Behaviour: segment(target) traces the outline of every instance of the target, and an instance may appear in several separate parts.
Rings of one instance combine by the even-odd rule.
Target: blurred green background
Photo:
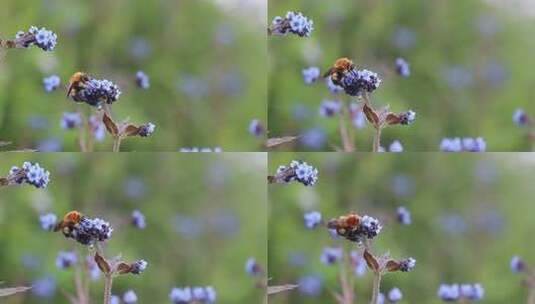
[[[152,137],[124,140],[123,150],[150,151],[175,151],[182,147],[218,147],[230,151],[254,151],[261,148],[259,140],[248,133],[249,122],[256,118],[266,123],[266,95],[267,51],[265,33],[266,4],[264,0],[253,1],[240,5],[235,1],[206,0],[160,1],[126,0],[109,1],[103,0],[85,1],[52,0],[32,1],[4,0],[0,12],[0,38],[12,38],[20,30],[26,30],[32,25],[43,26],[58,33],[58,45],[54,52],[46,53],[36,48],[25,50],[10,50],[0,58],[0,140],[14,142],[8,149],[36,148],[47,151],[79,151],[76,141],[76,132],[61,130],[59,122],[63,112],[76,110],[75,103],[67,99],[64,87],[73,73],[80,70],[99,78],[107,78],[118,84],[124,93],[113,107],[114,117],[118,121],[128,118],[135,123],[152,122],[156,124],[156,132]],[[41,78],[57,73],[61,77],[62,87],[53,93],[45,93]],[[146,91],[135,87],[135,72],[142,69],[150,77],[151,87]],[[97,145],[96,150],[110,151],[112,143],[109,135],[105,143]]]
[[[365,0],[356,1],[334,0],[330,1],[312,0],[269,0],[269,22],[276,16],[284,16],[288,10],[301,12],[315,22],[311,38],[287,37],[269,37],[269,122],[270,136],[304,135],[299,144],[283,148],[302,151],[319,150],[333,150],[333,146],[341,146],[337,128],[338,120],[319,117],[318,109],[323,99],[338,99],[348,102],[348,95],[332,96],[322,81],[310,86],[303,82],[300,70],[315,65],[324,72],[340,57],[351,57],[359,68],[365,68],[378,72],[383,79],[382,86],[371,96],[375,106],[390,105],[392,111],[399,112],[411,109],[417,112],[417,122],[409,127],[391,127],[383,132],[383,143],[387,146],[395,139],[400,140],[407,151],[437,151],[442,137],[485,137],[489,151],[521,151],[532,150],[525,130],[520,129],[511,121],[515,108],[523,108],[531,115],[535,115],[535,105],[532,101],[535,91],[533,72],[535,41],[529,38],[535,27],[532,1],[436,0],[377,1]],[[371,151],[373,131],[368,125],[365,129],[356,131],[357,148],[361,151]],[[399,56],[410,62],[411,75],[408,79],[395,74],[395,60]]]
[[[146,259],[149,263],[147,270],[139,276],[129,275],[116,278],[112,292],[120,295],[130,288],[137,293],[140,303],[169,303],[168,296],[173,286],[212,286],[216,289],[219,303],[262,303],[264,293],[245,272],[245,261],[252,256],[265,267],[267,259],[266,189],[265,184],[267,155],[261,154],[232,154],[202,155],[161,153],[157,155],[142,153],[119,157],[110,154],[94,153],[88,156],[66,153],[50,155],[51,154],[5,154],[0,162],[0,174],[4,176],[14,164],[20,166],[25,160],[36,161],[51,172],[51,182],[47,190],[39,190],[29,186],[2,188],[0,192],[0,265],[0,281],[4,282],[0,287],[6,287],[35,284],[39,279],[50,278],[55,289],[50,298],[36,296],[37,292],[51,289],[41,287],[19,295],[1,299],[1,303],[67,303],[60,290],[74,291],[74,271],[56,269],[55,262],[58,251],[75,249],[87,255],[87,248],[57,233],[43,231],[39,224],[39,214],[52,212],[61,216],[74,208],[89,216],[103,218],[112,224],[114,231],[105,251],[109,258],[120,254],[126,260]],[[138,209],[146,215],[147,229],[139,230],[128,224],[133,209]],[[91,285],[92,304],[101,301],[103,290],[103,277]]]
[[[269,172],[273,173],[279,165],[287,165],[292,159],[303,160],[319,169],[319,182],[314,188],[295,183],[287,185],[269,185],[269,245],[269,275],[272,285],[295,283],[302,277],[314,275],[324,282],[318,296],[310,297],[297,290],[276,295],[270,298],[270,303],[335,303],[329,291],[340,291],[337,266],[326,266],[319,261],[324,246],[351,246],[347,240],[333,240],[326,229],[306,230],[303,221],[304,212],[316,210],[321,212],[325,221],[352,211],[378,218],[385,226],[373,245],[375,254],[389,251],[394,258],[414,257],[418,262],[413,272],[388,274],[384,278],[382,291],[387,292],[395,286],[402,290],[405,299],[399,303],[441,303],[436,295],[440,283],[482,283],[487,293],[481,303],[526,303],[527,291],[521,283],[521,277],[510,272],[509,263],[512,255],[521,255],[529,265],[534,263],[535,248],[529,244],[535,230],[532,181],[534,177],[535,157],[527,154],[514,154],[457,155],[429,153],[404,155],[338,154],[318,153],[278,153],[269,155]],[[357,303],[369,303],[371,291],[372,276],[369,270],[363,278],[356,278]],[[412,224],[404,227],[395,221],[397,206],[406,206],[412,212]]]

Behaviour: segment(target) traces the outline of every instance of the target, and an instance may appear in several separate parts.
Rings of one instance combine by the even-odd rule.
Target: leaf
[[[0,297],[4,297],[27,291],[28,290],[32,288],[30,287],[21,286],[21,287],[4,288],[0,288]]]
[[[386,263],[386,267],[387,271],[392,272],[398,271],[400,267],[400,263],[394,260],[390,260]]]
[[[399,115],[392,113],[388,113],[386,117],[386,122],[390,125],[395,125],[400,123],[401,121],[401,117],[400,119]]]
[[[378,262],[376,258],[367,250],[365,250],[363,254],[363,256],[365,260],[367,263],[368,267],[376,272],[378,272],[380,267]]]
[[[367,118],[369,122],[375,126],[378,126],[379,124],[379,117],[375,110],[370,107],[367,103],[365,103],[362,110],[363,110],[363,112]]]
[[[104,113],[103,116],[103,123],[105,124],[106,128],[111,135],[116,136],[117,136],[119,132],[117,124],[109,117],[107,113]]]
[[[270,295],[276,294],[282,292],[292,290],[298,287],[300,285],[290,284],[284,284],[286,285],[268,286],[267,290],[267,294]]]
[[[127,125],[123,132],[124,135],[129,136],[136,136],[139,134],[140,128],[132,124],[128,124],[130,125]]]
[[[104,257],[103,257],[97,252],[95,255],[94,259],[100,270],[105,274],[109,274],[111,271],[111,267]]]
[[[122,262],[118,264],[117,268],[117,272],[120,274],[126,274],[131,272],[132,268],[132,266],[124,262]]]
[[[287,137],[272,138],[268,139],[265,144],[266,147],[268,148],[272,148],[288,143],[292,142],[299,138],[299,136],[285,136]]]

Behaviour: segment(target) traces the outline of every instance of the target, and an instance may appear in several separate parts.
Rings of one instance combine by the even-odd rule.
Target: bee
[[[329,229],[335,229],[339,235],[345,235],[347,232],[357,230],[360,224],[360,219],[361,219],[359,215],[355,213],[350,213],[347,215],[341,216],[335,219],[330,220],[327,225]]]
[[[60,222],[55,225],[54,230],[56,232],[61,230],[64,235],[67,236],[71,235],[72,230],[76,227],[75,226],[79,224],[80,222],[84,217],[80,212],[76,211],[71,211],[66,214]]]
[[[341,81],[342,79],[346,74],[347,73],[355,68],[353,61],[349,59],[344,57],[345,58],[340,58],[336,60],[334,64],[323,76],[324,78],[331,77],[333,83],[339,86],[343,85],[342,84]]]
[[[67,97],[72,97],[75,101],[79,101],[77,99],[78,93],[86,87],[86,83],[92,78],[89,75],[83,72],[76,72],[70,77],[68,90],[67,91]]]

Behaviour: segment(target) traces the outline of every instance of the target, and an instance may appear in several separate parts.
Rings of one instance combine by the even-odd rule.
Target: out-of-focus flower
[[[324,100],[321,104],[319,110],[319,112],[320,116],[330,118],[328,117],[333,117],[340,114],[342,107],[342,102],[338,100]]]
[[[251,276],[258,276],[262,274],[263,273],[263,269],[262,268],[254,258],[250,258],[248,259],[247,260],[245,266],[246,273]]]
[[[396,71],[400,76],[405,77],[409,77],[410,75],[410,67],[407,61],[406,61],[402,58],[397,58],[395,62],[396,67]]]
[[[328,265],[332,265],[338,262],[343,259],[343,251],[341,247],[325,247],[322,254],[320,259],[323,264]]]
[[[61,120],[60,125],[62,129],[67,130],[73,129],[81,126],[83,122],[81,114],[77,112],[64,112],[62,117]]]
[[[101,119],[100,119],[95,115],[91,115],[88,120],[90,125],[91,133],[96,141],[100,141],[99,142],[104,140],[106,135],[106,128],[104,124]]]
[[[138,210],[134,210],[131,215],[131,222],[133,226],[139,229],[145,229],[146,227],[146,222],[144,214],[140,211]]]
[[[393,43],[398,49],[405,50],[411,49],[415,44],[417,39],[417,36],[414,30],[406,27],[398,27],[395,31],[393,35],[392,40]]]
[[[298,288],[299,292],[304,295],[313,297],[318,296],[321,294],[323,287],[323,278],[319,275],[313,274],[311,275],[307,275],[300,278],[299,277],[298,283],[299,287]]]
[[[308,84],[312,84],[314,83],[320,78],[321,74],[320,69],[317,67],[310,67],[302,70],[302,75],[305,83]]]
[[[512,272],[515,273],[519,273],[523,272],[526,268],[525,262],[518,256],[513,256],[510,262],[510,267]]]
[[[250,123],[248,129],[250,134],[251,134],[258,138],[259,137],[263,136],[265,131],[265,128],[261,122],[257,119],[253,119]]]
[[[531,123],[531,119],[530,118],[524,110],[519,108],[518,110],[517,108],[513,114],[513,122],[517,125],[521,127],[523,127],[528,125]]]
[[[397,214],[396,219],[397,217],[398,222],[404,225],[410,225],[412,221],[411,220],[411,214],[409,210],[405,207],[401,206],[397,208]]]
[[[455,301],[459,300],[460,296],[460,289],[458,284],[450,284],[452,285],[445,284],[441,284],[438,289],[437,294],[440,299],[444,301]]]
[[[133,290],[129,290],[123,294],[123,302],[126,304],[132,304],[137,303],[138,299],[137,295],[136,294]]]
[[[304,218],[305,226],[309,229],[313,229],[320,225],[322,222],[322,217],[321,213],[316,211],[311,211],[313,212],[308,212],[304,214]]]
[[[146,74],[142,71],[137,71],[136,74],[136,82],[137,86],[143,89],[148,89],[150,86],[150,80],[147,74]]]
[[[357,129],[361,129],[365,127],[366,125],[366,118],[361,105],[360,105],[355,102],[351,102],[349,106],[349,109],[351,120],[353,124]]]
[[[52,231],[56,225],[58,219],[56,215],[52,213],[48,213],[40,216],[39,221],[40,219],[40,224],[42,229],[48,231]]]
[[[403,147],[400,141],[398,140],[396,140],[392,142],[389,147],[389,151],[394,153],[398,153],[403,152]]]
[[[146,269],[148,265],[148,262],[142,259],[131,264],[131,268],[130,273],[137,275],[138,275],[144,272]]]
[[[395,303],[401,301],[403,297],[402,293],[400,289],[396,287],[395,287],[389,291],[388,294],[388,300],[393,303]]]
[[[60,269],[65,269],[69,268],[73,266],[77,263],[77,256],[75,252],[73,251],[60,251],[56,259],[56,266]]]
[[[313,149],[317,150],[322,148],[325,144],[326,139],[326,135],[324,130],[320,128],[313,128],[304,132],[299,139],[299,142],[303,145],[312,149]]]
[[[54,296],[56,289],[56,281],[51,277],[44,277],[39,279],[38,279],[32,283],[32,287],[31,292],[35,295],[39,297],[46,298],[50,298]]]
[[[269,31],[272,35],[283,36],[288,35],[290,32],[301,37],[309,37],[314,28],[313,27],[313,21],[304,16],[302,13],[298,12],[289,11],[284,18],[279,16],[278,16],[273,19],[271,27],[270,26]]]
[[[179,152],[188,153],[193,153],[198,152],[205,153],[209,153],[213,152],[214,153],[218,153],[223,152],[221,148],[219,147],[211,148],[207,148],[189,147],[184,147],[179,149]]]
[[[456,138],[443,138],[440,145],[440,150],[444,152],[486,152],[486,144],[485,140],[481,137],[473,138]]]
[[[55,75],[51,75],[51,76],[43,78],[43,82],[44,88],[46,92],[51,92],[57,89],[60,85],[61,81],[59,76]]]

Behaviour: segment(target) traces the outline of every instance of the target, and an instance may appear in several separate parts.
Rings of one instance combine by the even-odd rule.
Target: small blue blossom
[[[245,265],[245,270],[248,275],[252,276],[252,277],[261,275],[263,273],[263,269],[262,268],[254,258],[248,258]]]
[[[320,116],[329,118],[334,116],[339,115],[342,109],[342,102],[338,100],[324,100],[321,104],[319,110],[319,112]]]
[[[313,212],[308,212],[304,214],[304,218],[305,226],[309,229],[313,229],[320,225],[322,222],[322,217],[321,213],[316,211],[311,211]]]
[[[69,130],[80,127],[83,123],[83,120],[81,114],[77,112],[64,112],[61,119],[60,124],[61,128],[65,130]]]
[[[39,28],[35,26],[31,26],[27,32],[21,31],[17,32],[15,39],[15,43],[20,47],[26,48],[32,45],[35,45],[45,51],[53,51],[57,43],[57,35],[53,32],[44,28]]]
[[[314,275],[307,275],[300,278],[299,277],[298,283],[299,287],[298,288],[299,292],[304,295],[314,297],[320,295],[322,291],[323,287],[323,279],[321,276],[313,274]]]
[[[396,287],[393,287],[388,293],[388,300],[393,303],[395,303],[401,301],[403,297],[403,295],[400,289]]]
[[[380,232],[382,228],[378,220],[370,216],[366,215],[364,215],[361,219],[360,229],[361,231],[367,238],[371,239],[377,236]]]
[[[110,304],[120,304],[121,299],[120,298],[119,296],[115,295],[111,295],[110,302]]]
[[[153,123],[150,122],[140,126],[139,129],[138,135],[142,137],[147,137],[151,136],[154,132],[156,127]]]
[[[148,75],[146,74],[142,71],[137,71],[136,76],[136,82],[137,86],[143,89],[148,89],[150,86],[150,81]]]
[[[170,293],[169,297],[172,303],[177,304],[186,304],[191,302],[193,298],[192,292],[190,287],[186,287],[184,288],[173,288]]]
[[[131,215],[131,222],[133,226],[139,229],[145,229],[146,227],[146,222],[144,214],[140,211],[138,210],[134,210]]]
[[[384,294],[383,293],[379,293],[377,299],[377,304],[385,304],[386,298]]]
[[[45,277],[37,280],[32,283],[32,287],[31,292],[35,295],[42,298],[50,298],[54,296],[56,289],[56,282],[54,278],[50,277]]]
[[[437,294],[440,299],[444,301],[450,302],[451,301],[456,301],[460,299],[460,289],[458,284],[454,284],[450,285],[446,284],[441,284],[438,289]]]
[[[104,140],[106,136],[106,128],[104,124],[101,119],[100,119],[95,115],[91,115],[88,120],[90,127],[91,133],[95,140],[100,142]]]
[[[137,295],[136,294],[133,290],[129,290],[123,294],[123,302],[126,304],[133,304],[137,303],[138,299]]]
[[[317,127],[305,131],[301,136],[298,141],[303,145],[312,149],[318,150],[322,148],[325,144],[326,140],[326,136],[325,131],[321,128]]]
[[[363,129],[366,125],[366,119],[362,106],[355,102],[351,102],[349,106],[349,111],[352,123],[358,129]]]
[[[526,270],[526,265],[524,261],[518,256],[513,256],[510,262],[510,267],[512,272],[515,273],[520,273]]]
[[[60,251],[56,259],[56,264],[57,268],[61,269],[65,269],[69,268],[73,266],[77,263],[77,256],[75,252],[73,251]]]
[[[130,273],[137,275],[138,275],[144,272],[146,269],[148,265],[148,262],[142,259],[135,262],[131,265],[132,267]]]
[[[408,272],[412,271],[415,267],[416,265],[416,261],[414,258],[410,257],[409,258],[402,260],[399,263],[399,270],[402,272]]]
[[[318,179],[318,170],[312,166],[307,164],[306,162],[293,160],[289,166],[279,166],[274,180],[279,183],[288,183],[294,181],[299,182],[306,186],[314,186]]]
[[[310,67],[302,70],[302,75],[305,83],[310,85],[311,84],[315,83],[320,77],[321,75],[320,69],[317,67]]]
[[[92,106],[100,107],[103,102],[111,104],[118,100],[121,94],[122,93],[117,85],[110,81],[106,79],[95,79],[91,78],[86,84],[85,88],[81,90],[74,96],[73,95],[73,100],[77,102],[84,102]]]
[[[60,85],[61,81],[59,76],[55,75],[51,75],[51,76],[43,78],[43,82],[44,88],[46,92],[51,92],[57,89]]]
[[[476,301],[482,300],[484,296],[484,291],[485,293],[483,286],[480,284],[462,284],[460,287],[461,296],[469,300]]]
[[[346,74],[342,79],[341,83],[346,93],[351,96],[358,96],[365,92],[371,93],[377,89],[380,85],[382,81],[379,77],[378,74],[371,71],[365,69],[361,70],[353,69]]]
[[[202,148],[194,147],[184,147],[179,149],[179,152],[188,153],[194,153],[198,152],[205,153],[218,153],[223,152],[221,148],[219,147],[212,148],[208,148],[200,147]]]
[[[531,123],[531,119],[530,118],[524,110],[519,108],[518,110],[517,108],[513,114],[513,122],[520,127],[523,127],[528,125]]]
[[[412,124],[415,120],[416,118],[416,114],[414,111],[410,110],[409,111],[399,114],[400,122],[401,125],[408,125]]]
[[[46,231],[52,231],[55,227],[58,219],[56,215],[52,213],[49,213],[41,215],[39,219],[40,221],[41,228]]]
[[[404,151],[403,147],[400,141],[398,140],[396,140],[392,142],[389,147],[389,151],[395,153],[399,153]]]
[[[302,13],[298,12],[289,11],[284,18],[278,16],[273,19],[272,24],[269,30],[272,35],[285,36],[291,33],[295,34],[301,37],[310,37],[311,33],[313,30],[313,21],[304,16]]]
[[[401,206],[397,208],[397,215],[396,217],[399,223],[400,223],[403,225],[410,225],[412,221],[411,218],[411,214],[409,210],[405,207]]]
[[[262,123],[257,119],[253,119],[250,123],[248,129],[249,133],[255,136],[256,137],[260,137],[264,134],[265,130],[265,129]]]
[[[396,72],[401,76],[406,78],[410,76],[410,67],[407,61],[406,61],[402,58],[397,58],[395,62],[396,66]]]
[[[342,260],[343,258],[343,251],[341,247],[325,247],[322,254],[320,258],[321,262],[326,265],[332,265]]]
[[[484,139],[480,137],[476,138],[463,138],[462,141],[463,145],[463,149],[468,152],[485,152],[486,148],[486,143]]]
[[[356,250],[352,250],[350,253],[350,257],[351,265],[354,271],[355,276],[358,277],[363,277],[366,273],[367,269],[367,265],[366,262],[363,257],[362,253]]]

